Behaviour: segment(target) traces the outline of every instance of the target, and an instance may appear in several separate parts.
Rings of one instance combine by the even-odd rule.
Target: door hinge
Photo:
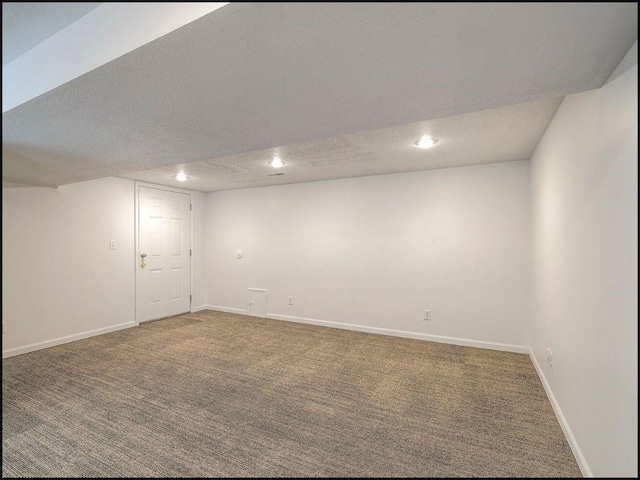
[[[192,295],[190,295],[190,304],[192,301]]]
[[[192,204],[190,204],[190,211],[192,211]]]
[[[190,258],[192,255],[192,251],[190,248]]]

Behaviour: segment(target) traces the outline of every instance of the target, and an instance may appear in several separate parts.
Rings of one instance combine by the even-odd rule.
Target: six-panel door
[[[137,320],[141,322],[189,312],[191,307],[190,294],[191,267],[190,254],[190,196],[186,194],[140,186],[138,190],[139,226],[138,232],[137,285],[136,294]]]

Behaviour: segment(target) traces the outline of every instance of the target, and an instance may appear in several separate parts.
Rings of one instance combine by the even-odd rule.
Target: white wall
[[[523,326],[529,319],[530,276],[530,222],[528,161],[496,164],[218,192],[207,194],[208,302],[212,306],[246,310],[247,287],[268,288],[268,313],[274,314],[498,343],[528,345]],[[433,319],[429,322],[422,320],[425,307],[431,309]],[[245,254],[240,261],[234,256],[239,248]],[[289,295],[294,298],[294,306],[286,305]]]
[[[6,332],[3,336],[3,355],[13,355],[84,337],[88,334],[102,333],[135,325],[135,299],[134,200],[135,186],[132,180],[111,177],[62,186],[57,189],[41,188],[3,188],[3,317]],[[205,194],[193,191],[194,239],[193,309],[204,308],[206,301]],[[109,240],[116,240],[116,250],[109,250]]]
[[[533,303],[532,344],[533,352],[575,438],[586,472],[601,476],[637,476],[637,248],[637,161],[637,52],[635,65],[600,89],[566,97],[540,143],[532,160],[533,234]],[[547,347],[552,349],[555,358],[553,370],[547,364]]]
[[[193,249],[194,261],[193,259],[194,276],[194,284],[192,287],[193,296],[192,305],[192,310],[205,309],[207,302],[206,275],[207,262],[206,264],[206,230],[205,226],[206,216],[205,212],[206,204],[206,197],[204,193],[200,192],[192,192],[194,230]]]
[[[2,273],[2,317],[6,332],[3,336],[3,354],[15,349],[21,351],[35,343],[35,348],[47,346],[49,342],[98,330],[102,332],[121,326],[132,326],[134,321],[134,181],[115,178],[105,178],[60,187],[56,189],[40,188],[3,189],[2,215],[2,248],[3,252]],[[116,240],[116,250],[109,250],[109,240]]]

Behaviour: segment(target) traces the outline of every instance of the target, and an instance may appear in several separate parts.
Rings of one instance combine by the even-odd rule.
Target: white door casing
[[[141,322],[189,312],[191,307],[191,198],[189,194],[150,187],[140,186],[136,189],[138,193],[138,218],[136,270],[136,321]]]

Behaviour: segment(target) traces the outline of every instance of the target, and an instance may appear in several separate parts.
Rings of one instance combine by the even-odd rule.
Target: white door
[[[190,228],[191,215],[190,195],[181,193],[140,186],[138,190],[138,235],[136,289],[136,319],[141,322],[189,312],[191,307],[190,290],[191,273]]]
[[[247,313],[252,316],[266,318],[267,312],[267,290],[254,288],[248,288],[248,298]]]

